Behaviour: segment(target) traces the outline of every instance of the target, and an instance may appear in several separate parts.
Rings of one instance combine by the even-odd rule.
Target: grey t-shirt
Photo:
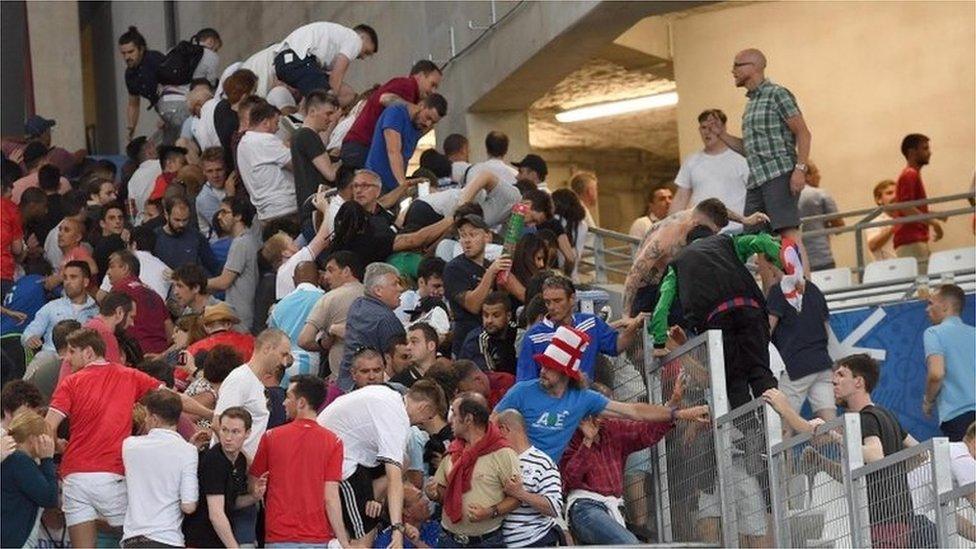
[[[502,225],[506,223],[511,214],[512,207],[521,200],[521,194],[516,186],[503,182],[499,182],[491,192],[486,193],[482,190],[475,199],[479,202],[483,209],[483,217],[486,223],[490,227],[494,227]]]
[[[234,309],[241,321],[241,325],[245,331],[251,331],[254,314],[254,304],[259,275],[258,270],[257,257],[259,245],[252,231],[248,230],[241,235],[234,238],[230,247],[224,268],[238,275],[231,286],[226,290],[225,301]]]
[[[798,201],[798,208],[801,217],[836,213],[838,209],[834,200],[825,190],[807,185],[802,189]],[[816,270],[831,267],[834,262],[830,246],[829,237],[825,235],[809,237],[804,235],[802,240],[810,262],[809,270]],[[802,228],[804,232],[825,229],[825,224],[823,220],[803,223]]]

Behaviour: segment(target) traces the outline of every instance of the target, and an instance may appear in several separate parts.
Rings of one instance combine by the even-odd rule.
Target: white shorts
[[[737,528],[740,535],[751,536],[764,536],[766,532],[766,516],[765,501],[758,482],[755,477],[748,474],[742,464],[734,461],[731,469],[737,520]],[[713,494],[703,492],[699,493],[698,508],[698,519],[715,518],[721,518],[721,511],[718,486]]]
[[[779,388],[788,398],[792,408],[799,411],[805,399],[810,401],[811,409],[815,412],[822,410],[836,408],[836,402],[833,394],[832,371],[828,369],[823,371],[808,375],[795,380],[791,379],[788,372],[784,371],[779,381]]]
[[[125,477],[119,474],[100,472],[73,473],[63,479],[63,510],[67,527],[102,518],[112,526],[122,526],[127,508],[127,495]]]

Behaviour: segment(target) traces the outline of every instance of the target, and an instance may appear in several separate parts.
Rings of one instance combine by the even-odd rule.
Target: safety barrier
[[[966,485],[956,487],[938,496],[939,510],[945,518],[944,526],[946,531],[946,543],[941,547],[964,548],[976,548],[976,482],[972,482]]]

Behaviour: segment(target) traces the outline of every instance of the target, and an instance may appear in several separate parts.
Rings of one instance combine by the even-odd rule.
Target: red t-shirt
[[[218,345],[226,345],[232,347],[240,353],[242,362],[246,362],[250,360],[254,347],[254,336],[247,334],[234,331],[228,331],[218,332],[207,337],[190,345],[187,350],[194,355],[199,351],[204,350],[208,351]]]
[[[137,307],[133,325],[127,331],[128,335],[135,339],[144,353],[161,353],[169,347],[166,332],[166,322],[169,318],[169,314],[162,299],[156,292],[142,284],[138,278],[131,276],[112,286],[112,291],[121,292],[131,297]]]
[[[488,400],[490,409],[494,409],[497,404],[507,392],[515,384],[515,377],[510,374],[502,372],[488,371],[487,375],[489,379],[490,393]]]
[[[324,499],[324,482],[338,482],[342,480],[343,446],[335,434],[310,419],[297,419],[267,431],[262,437],[249,473],[257,478],[268,471],[268,486],[266,496],[266,542],[286,542],[324,543],[336,537],[326,515]]]
[[[162,173],[155,179],[154,187],[147,200],[147,201],[151,201],[163,199],[168,186],[173,182],[177,174],[175,173],[165,172],[167,173]]]
[[[16,265],[10,246],[17,240],[23,238],[21,219],[17,205],[7,198],[0,198],[0,278],[13,281]]]
[[[901,173],[897,181],[896,190],[896,202],[902,202],[918,200],[927,198],[925,189],[919,171],[915,168],[907,166]],[[907,223],[902,225],[896,225],[893,240],[894,248],[909,244],[929,241],[929,226],[925,223]],[[917,208],[923,212],[928,212],[928,208],[925,204]],[[892,212],[896,218],[900,215],[896,212]]]
[[[370,145],[376,124],[384,108],[380,103],[380,97],[385,93],[392,93],[411,103],[417,103],[419,99],[419,87],[416,80],[411,76],[393,78],[376,90],[367,100],[365,105],[344,138],[344,142],[355,142],[366,146]]]
[[[85,323],[83,327],[96,331],[103,340],[105,344],[105,359],[110,362],[114,363],[123,364],[124,360],[117,340],[112,329],[100,318],[102,317],[96,315]]]
[[[58,473],[63,478],[72,473],[87,472],[103,472],[124,474],[122,455],[122,442],[132,432],[132,410],[135,403],[147,393],[162,386],[160,381],[136,369],[109,362],[96,362],[69,376],[62,381],[52,396],[50,407],[69,419],[71,436]]]

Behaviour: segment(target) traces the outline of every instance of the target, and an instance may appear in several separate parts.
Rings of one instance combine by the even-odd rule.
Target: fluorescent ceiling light
[[[652,95],[586,106],[572,109],[556,114],[555,118],[560,122],[565,123],[575,122],[629,113],[675,105],[678,101],[678,95],[676,91]]]

